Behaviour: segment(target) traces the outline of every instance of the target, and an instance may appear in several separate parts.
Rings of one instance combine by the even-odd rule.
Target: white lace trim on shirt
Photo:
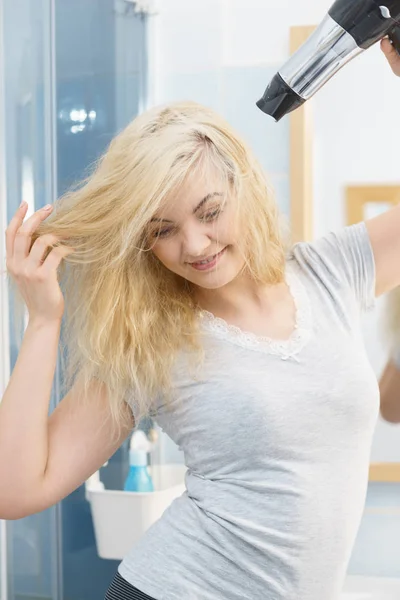
[[[294,358],[307,343],[311,336],[311,311],[307,293],[299,277],[294,273],[293,264],[286,271],[286,281],[294,301],[296,313],[295,320],[295,327],[290,337],[286,340],[280,340],[263,336],[259,336],[253,333],[244,331],[238,327],[227,323],[224,319],[215,316],[211,313],[207,311],[201,311],[201,324],[203,330],[219,338],[248,349],[280,356],[284,360]]]

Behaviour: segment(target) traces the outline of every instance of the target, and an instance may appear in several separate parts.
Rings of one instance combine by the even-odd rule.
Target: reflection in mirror
[[[384,328],[386,335],[388,350],[388,358],[380,381],[381,403],[381,411],[384,418],[391,423],[400,423],[400,287],[388,294],[386,305]]]
[[[400,357],[400,288],[377,300],[375,310],[363,317],[363,332],[367,353],[379,379],[381,396],[381,413],[382,417],[377,426],[372,452],[372,460],[366,505],[349,568],[349,584],[360,590],[364,581],[368,581],[368,592],[374,589],[382,591],[384,585],[389,598],[396,598],[398,593],[396,580],[400,577],[399,563],[400,507],[399,503],[400,483],[400,430],[393,423],[400,423],[400,372],[395,364]],[[400,186],[379,184],[381,185],[348,186],[345,193],[346,203],[347,224],[350,225],[373,218],[394,207],[400,200]]]

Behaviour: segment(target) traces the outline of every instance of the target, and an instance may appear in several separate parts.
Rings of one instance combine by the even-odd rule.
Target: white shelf
[[[154,522],[159,519],[174,499],[182,495],[186,490],[184,481],[186,469],[183,465],[160,465],[151,467],[151,472],[155,491],[148,493],[127,492],[104,489],[95,475],[86,483],[86,496],[91,506],[98,554],[101,558],[108,559],[121,560]]]

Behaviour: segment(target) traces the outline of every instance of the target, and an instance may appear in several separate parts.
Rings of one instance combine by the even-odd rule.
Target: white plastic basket
[[[86,496],[91,505],[97,549],[100,558],[121,560],[152,524],[159,519],[165,510],[175,498],[179,497],[186,490],[184,482],[186,467],[182,465],[170,465],[156,465],[150,468],[155,492],[143,493],[106,490],[96,474],[86,482]]]

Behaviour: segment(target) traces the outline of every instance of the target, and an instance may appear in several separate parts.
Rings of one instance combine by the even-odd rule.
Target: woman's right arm
[[[110,458],[128,436],[133,426],[133,419],[129,422],[130,413],[127,407],[127,425],[123,427],[117,436],[113,435],[111,417],[105,390],[94,384],[92,391],[83,400],[76,386],[68,393],[48,418],[52,382],[54,376],[60,327],[56,324],[40,324],[30,323],[27,328],[18,359],[0,406],[0,519],[18,519],[43,510],[55,504],[78,487]]]
[[[133,425],[133,421],[126,406],[128,420],[117,437],[112,435],[111,419],[106,391],[101,385],[93,383],[93,390],[83,399],[78,387],[72,388],[50,416],[48,416],[52,385],[55,372],[61,323],[64,305],[57,279],[57,269],[62,260],[71,250],[66,247],[53,248],[47,256],[48,250],[57,240],[39,238],[30,250],[31,235],[47,214],[40,210],[23,224],[26,209],[19,209],[7,231],[7,267],[16,282],[28,308],[29,320],[16,364],[0,405],[0,519],[17,519],[43,510],[54,504],[77,488],[113,454],[127,437]]]

